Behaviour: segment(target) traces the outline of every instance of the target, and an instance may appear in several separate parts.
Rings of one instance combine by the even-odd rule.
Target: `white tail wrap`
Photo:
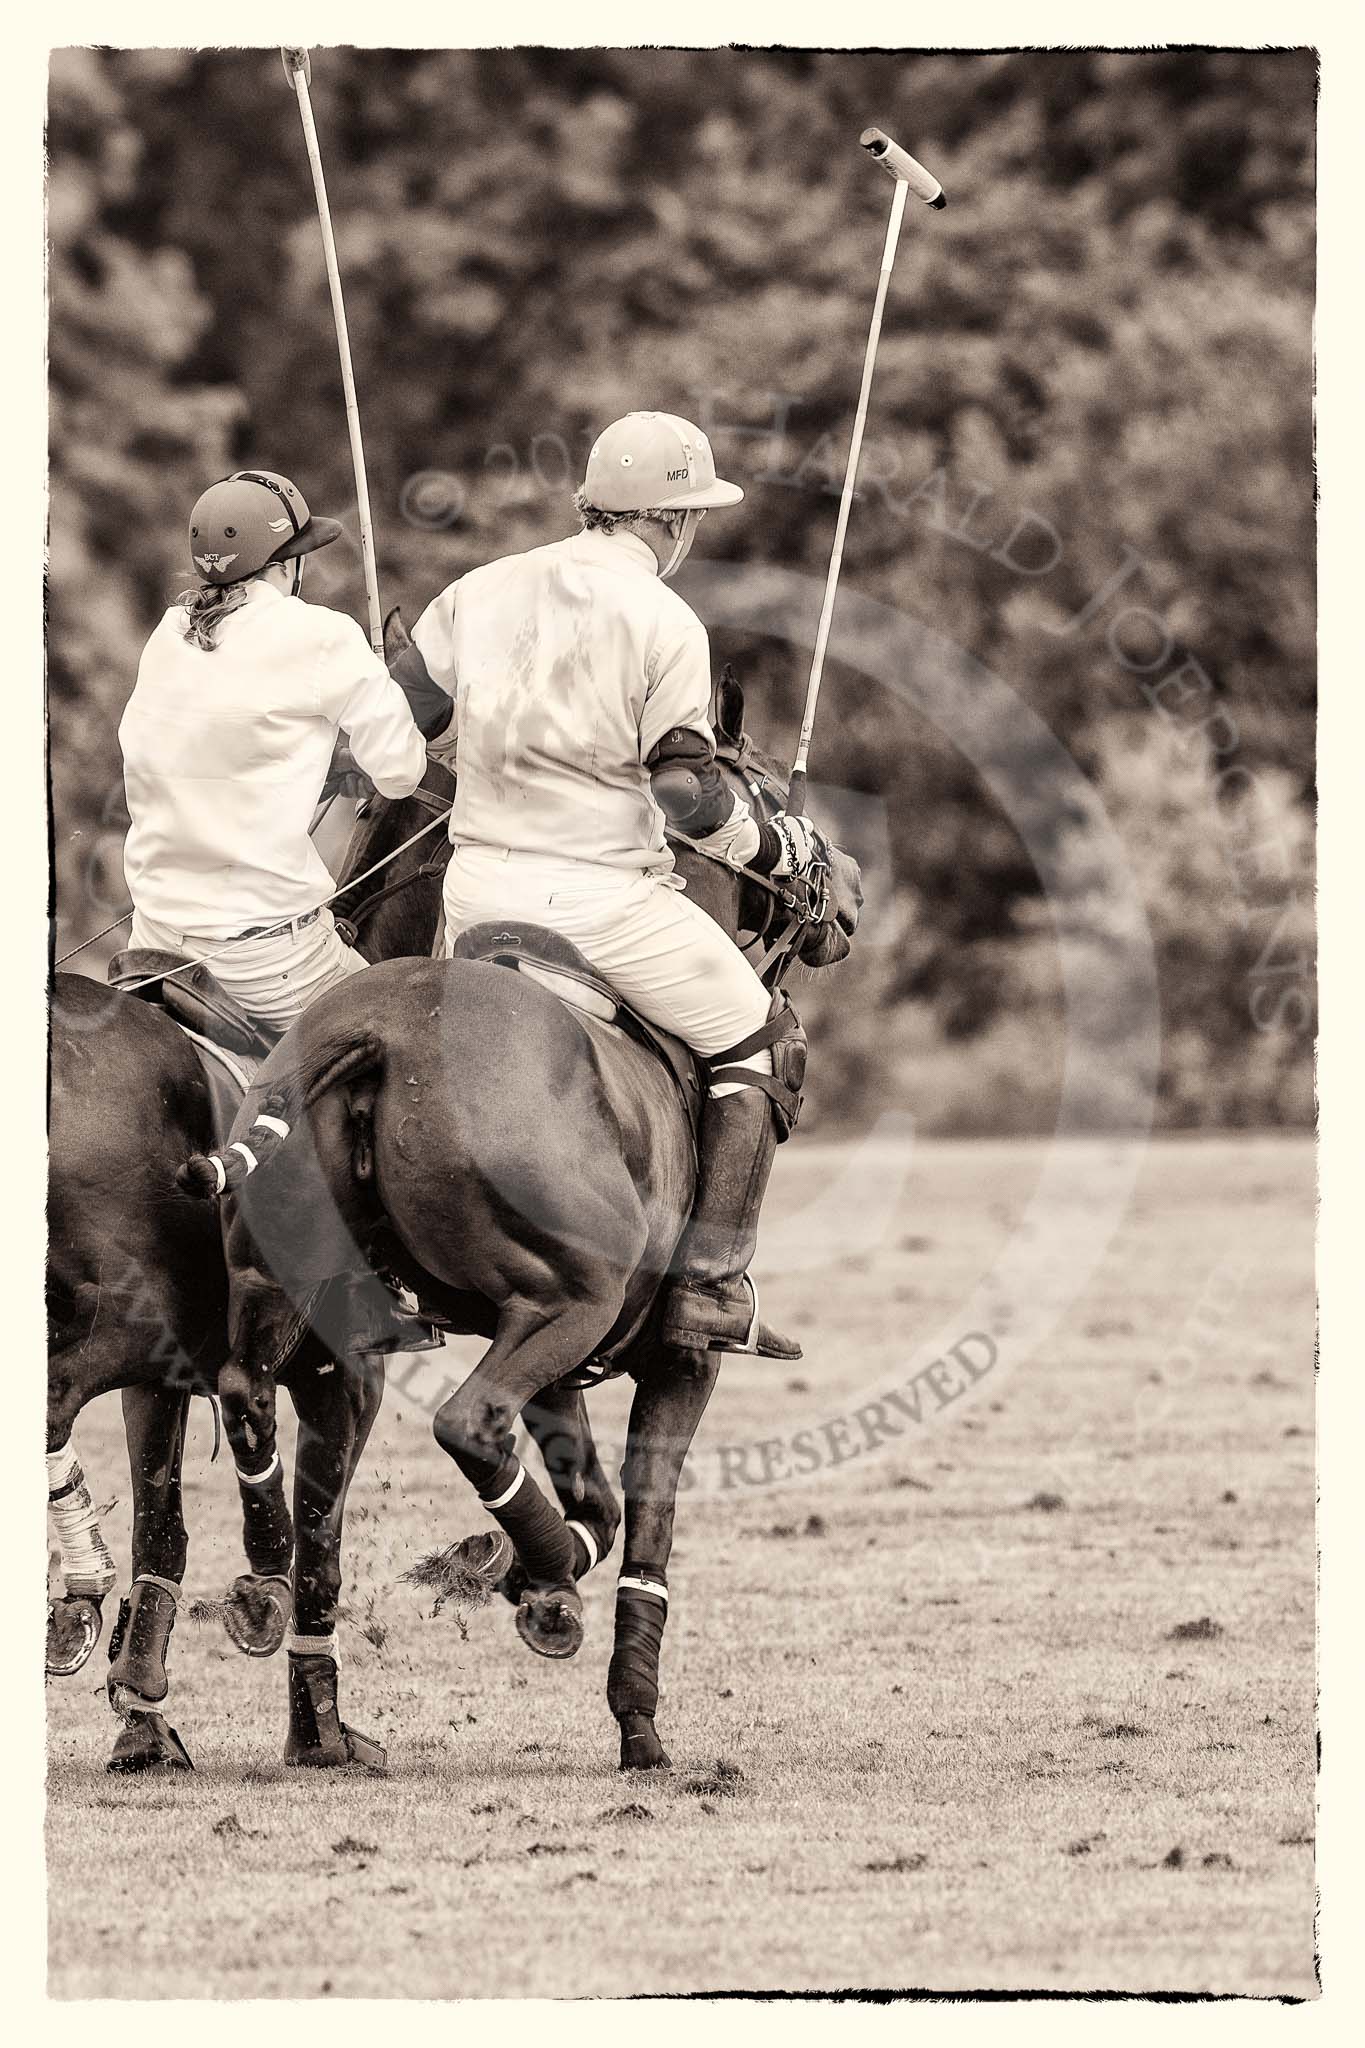
[[[97,1512],[72,1443],[47,1455],[49,1510],[58,1541],[63,1579],[67,1592],[103,1597],[116,1582],[117,1569],[98,1524]]]
[[[290,1134],[290,1125],[281,1118],[263,1113],[255,1118],[251,1129],[263,1128],[277,1136],[281,1140],[287,1139]]]

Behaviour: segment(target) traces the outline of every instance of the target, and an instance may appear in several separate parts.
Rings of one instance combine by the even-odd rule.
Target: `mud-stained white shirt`
[[[667,872],[673,864],[644,761],[668,731],[687,727],[710,737],[711,659],[706,630],[686,602],[658,578],[655,554],[637,535],[585,533],[468,572],[429,605],[412,633],[430,675],[454,697],[458,784],[450,836],[456,845],[473,844],[580,860],[627,870]]]
[[[340,730],[347,734],[356,760],[386,797],[406,796],[425,772],[425,745],[401,690],[351,617],[255,582],[242,606],[221,620],[212,652],[184,638],[181,608],[168,609],[146,645],[119,731],[130,824],[124,859],[127,884],[137,911],[178,933],[218,937],[307,913],[333,892],[334,881],[307,834]]]

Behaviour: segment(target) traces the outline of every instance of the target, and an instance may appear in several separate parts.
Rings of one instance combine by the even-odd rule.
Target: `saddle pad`
[[[194,1045],[209,1088],[212,1112],[215,1147],[220,1148],[228,1141],[235,1116],[249,1088],[260,1061],[228,1051],[182,1023],[178,1027]]]
[[[582,980],[523,958],[518,964],[518,971],[539,983],[565,1002],[602,1021],[610,1023],[617,1019],[618,1003],[606,991]]]

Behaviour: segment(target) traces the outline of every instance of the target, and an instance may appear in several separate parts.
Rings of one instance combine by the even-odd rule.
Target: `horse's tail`
[[[365,1031],[323,1041],[290,1073],[280,1078],[264,1099],[245,1140],[236,1141],[221,1152],[193,1155],[176,1170],[176,1184],[195,1199],[210,1200],[238,1188],[251,1174],[267,1164],[289,1138],[292,1125],[321,1095],[340,1083],[355,1080],[381,1063],[384,1045],[376,1031]]]

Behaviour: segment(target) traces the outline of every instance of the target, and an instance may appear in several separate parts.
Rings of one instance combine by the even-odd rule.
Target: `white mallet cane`
[[[896,181],[867,346],[832,554],[808,684],[804,713],[792,772],[787,810],[793,816],[803,815],[806,796],[806,764],[813,731],[846,534],[869,403],[871,385],[885,302],[899,237],[907,193],[912,191],[931,208],[942,209],[947,202],[938,180],[879,129],[869,128],[860,137],[861,144]]]
[[[284,46],[281,52],[285,72],[297,98],[314,185],[336,333],[355,483],[371,640],[376,654],[383,658],[383,619],[380,603],[366,468],[340,275],[315,123],[309,93],[311,66],[308,49]]]

